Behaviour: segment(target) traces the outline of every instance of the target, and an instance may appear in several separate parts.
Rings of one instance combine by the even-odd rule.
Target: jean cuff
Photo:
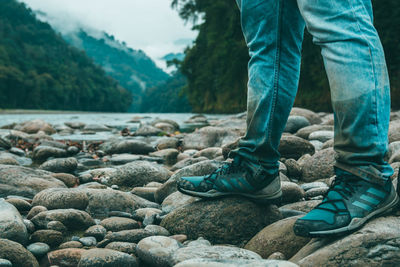
[[[346,164],[339,162],[335,162],[335,167],[348,172],[360,178],[369,182],[381,185],[385,185],[386,181],[391,178],[389,178],[383,175],[382,174],[379,170],[372,166],[371,165],[367,166],[354,166]]]

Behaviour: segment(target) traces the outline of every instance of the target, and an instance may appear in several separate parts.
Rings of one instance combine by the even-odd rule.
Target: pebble
[[[45,243],[37,242],[38,243],[33,243],[28,246],[27,249],[29,251],[37,258],[40,258],[47,254],[50,250],[50,246]]]
[[[80,242],[85,246],[90,247],[92,246],[96,246],[97,242],[95,237],[89,236],[87,237],[83,237],[79,239],[79,243]]]
[[[181,247],[180,243],[174,239],[168,237],[162,236],[152,236],[142,239],[137,245],[137,254],[141,260],[148,264],[152,266],[166,267],[170,266],[169,259],[173,253]]]
[[[12,263],[8,260],[4,259],[0,259],[0,267],[12,267]]]
[[[99,241],[103,240],[107,232],[106,228],[105,228],[101,225],[95,225],[90,227],[85,231],[84,235],[87,236],[91,236],[95,237],[97,241]]]

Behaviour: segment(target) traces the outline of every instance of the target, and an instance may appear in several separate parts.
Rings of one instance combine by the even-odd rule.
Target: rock
[[[193,158],[189,157],[177,162],[177,163],[170,168],[171,171],[175,171],[194,164],[205,160],[208,160],[208,158],[204,157]]]
[[[20,244],[16,242],[6,239],[0,239],[0,258],[6,259],[10,261],[13,265],[13,266],[34,267],[39,267],[39,265],[35,257],[26,249]]]
[[[151,122],[151,125],[155,126],[160,123],[165,123],[173,126],[174,130],[175,131],[179,131],[180,126],[179,125],[176,121],[168,119],[162,119],[156,118],[155,120]]]
[[[172,234],[186,234],[189,239],[195,239],[201,236],[214,243],[221,244],[225,243],[234,244],[241,244],[246,241],[264,227],[280,219],[281,215],[275,206],[265,205],[257,205],[247,199],[235,197],[224,198],[224,199],[195,202],[177,209],[168,214],[162,221],[160,225],[167,229]]]
[[[52,230],[58,231],[62,233],[66,233],[68,230],[65,225],[58,221],[50,221],[47,225],[47,229]]]
[[[141,124],[137,130],[134,132],[135,136],[156,136],[162,134],[162,130],[153,126],[146,124]]]
[[[47,172],[48,171],[37,170],[25,167],[17,166],[4,165],[0,165],[0,197],[5,197],[9,195],[16,195],[25,197],[32,198],[39,192],[45,189],[50,188],[66,188],[65,184],[51,176],[51,173]]]
[[[83,246],[84,245],[80,242],[78,241],[71,241],[63,243],[59,246],[59,249],[74,248],[82,248]]]
[[[32,157],[34,161],[44,161],[50,157],[59,158],[66,157],[68,154],[66,150],[64,149],[48,146],[47,146],[39,145],[41,146],[37,146],[33,151]]]
[[[145,228],[145,230],[151,233],[152,235],[157,236],[168,236],[171,234],[165,228],[158,225],[147,225]]]
[[[38,168],[45,170],[56,173],[71,173],[75,171],[78,165],[78,161],[74,158],[70,157],[71,158],[59,159],[53,159],[45,162]]]
[[[302,173],[301,166],[293,159],[287,159],[284,164],[284,167],[285,165],[287,171],[286,175],[291,178],[294,179],[300,179],[302,175]]]
[[[0,266],[3,267],[12,267],[12,263],[9,261],[5,259],[0,259]]]
[[[165,164],[170,166],[175,164],[177,161],[177,157],[179,153],[180,152],[176,149],[172,148],[168,148],[166,149],[160,150],[149,154],[150,156],[159,157],[163,159]]]
[[[146,207],[159,208],[158,204],[148,201],[132,194],[119,191],[115,190],[99,189],[88,189],[86,190],[89,200],[89,204],[86,211],[94,216],[103,218],[109,216],[111,212],[119,211],[124,212],[131,214],[137,209]]]
[[[281,260],[285,260],[286,258],[286,257],[283,253],[279,252],[275,252],[271,254],[268,258],[268,259]]]
[[[391,143],[396,141],[400,141],[400,120],[391,121],[391,122],[389,126],[389,133],[388,131],[389,143]]]
[[[318,131],[333,131],[334,129],[335,128],[331,125],[312,125],[300,129],[297,131],[295,135],[301,138],[308,140],[311,133]]]
[[[162,203],[162,210],[163,212],[168,213],[180,207],[187,205],[196,201],[200,199],[198,198],[183,194],[177,191],[171,194],[167,197],[166,197]]]
[[[105,246],[106,249],[110,249],[122,252],[129,254],[136,254],[136,246],[138,246],[134,243],[124,242],[112,242]]]
[[[39,242],[48,244],[51,247],[55,247],[62,243],[63,239],[63,237],[62,233],[54,230],[38,230],[33,233],[30,238],[31,240],[31,242]]]
[[[78,267],[97,267],[116,266],[133,267],[137,267],[138,265],[137,261],[135,257],[125,253],[108,249],[101,249],[97,248],[93,249],[87,251],[83,253],[78,265]]]
[[[142,186],[150,182],[164,182],[170,177],[170,173],[167,169],[156,164],[145,161],[137,161],[135,162],[129,163],[116,168],[114,172],[110,176],[104,177],[104,183],[108,185],[117,185],[121,186],[130,187]]]
[[[310,122],[304,117],[302,116],[292,115],[288,117],[288,120],[285,127],[284,132],[295,133],[300,129],[305,127],[310,126]]]
[[[85,210],[89,203],[89,199],[85,191],[86,190],[74,189],[69,189],[52,188],[41,191],[34,198],[32,202],[32,206],[43,206],[50,210],[55,209],[66,209],[70,208],[75,209]]]
[[[325,194],[329,189],[330,188],[326,186],[327,187],[314,188],[309,190],[305,193],[305,197],[308,199],[309,199],[313,198],[317,196],[321,196]]]
[[[281,182],[282,190],[282,202],[287,203],[297,202],[298,201],[304,198],[305,194],[304,190],[299,186],[295,183],[291,182]]]
[[[156,150],[151,146],[144,142],[136,140],[128,139],[120,140],[122,139],[111,139],[100,145],[99,149],[103,150],[105,153],[110,154],[120,154],[124,153],[139,154],[147,154]]]
[[[222,152],[224,159],[227,159],[229,155],[230,151],[231,151],[237,148],[239,144],[240,138],[239,138],[234,141],[223,146],[222,147]]]
[[[253,260],[231,259],[223,260],[225,259],[218,260],[208,259],[198,258],[200,259],[193,259],[187,260],[176,265],[173,267],[297,267],[299,266],[289,261],[273,260]]]
[[[65,125],[73,129],[81,129],[85,127],[85,123],[81,122],[64,122]]]
[[[28,202],[25,200],[17,198],[9,198],[5,201],[13,205],[20,213],[24,212],[28,212],[32,207],[32,205]]]
[[[175,127],[172,125],[168,123],[160,122],[156,124],[155,123],[154,127],[159,129],[163,132],[168,133],[174,133],[175,131]]]
[[[189,247],[184,247],[177,250],[173,253],[170,259],[170,266],[183,262],[190,259],[202,258],[203,259],[224,260],[243,259],[247,260],[251,259],[251,260],[255,259],[258,260],[262,258],[259,255],[251,251],[244,249],[235,247],[221,246],[187,246]]]
[[[138,244],[136,248],[137,254],[141,260],[142,260],[150,266],[165,267],[170,267],[169,259],[175,251],[179,249],[182,245],[175,240],[171,238],[163,236],[153,236],[142,239]]]
[[[53,266],[68,267],[74,267],[78,266],[80,260],[82,256],[82,255],[85,251],[84,249],[74,248],[65,248],[67,249],[62,249],[53,251],[48,254],[48,259],[49,263]]]
[[[214,159],[222,155],[222,148],[218,147],[208,147],[210,148],[206,148],[199,151],[193,156],[195,158],[200,157],[204,157],[210,159]]]
[[[290,258],[295,254],[304,246],[309,242],[311,238],[307,238],[301,237],[296,236],[293,231],[293,226],[296,220],[303,216],[297,216],[295,217],[290,217],[276,222],[266,227],[258,233],[246,244],[245,249],[247,249],[256,252],[264,258],[268,258],[272,254],[278,251],[282,253],[286,256]]]
[[[159,209],[151,208],[141,208],[136,210],[135,210],[133,214],[134,218],[137,220],[143,221],[147,215],[148,216],[154,214],[159,214],[163,212]]]
[[[329,131],[323,130],[321,131],[316,131],[311,133],[308,138],[310,140],[317,140],[323,143],[329,140],[334,138],[334,131]]]
[[[22,157],[26,156],[25,151],[19,148],[13,147],[9,149],[9,152],[18,156]]]
[[[314,146],[308,141],[293,135],[283,135],[281,139],[280,144],[278,149],[282,157],[287,158],[299,159],[302,155],[307,154],[314,154],[315,150]]]
[[[132,189],[131,193],[137,195],[150,201],[155,201],[154,195],[158,188],[154,187],[136,187]]]
[[[91,236],[95,237],[97,241],[99,241],[103,240],[107,232],[106,228],[104,226],[100,225],[95,225],[90,227],[85,231],[84,236]]]
[[[4,138],[0,136],[0,148],[2,148],[7,149],[7,150],[11,148],[12,146],[11,142],[7,139]]]
[[[318,124],[322,123],[322,120],[319,115],[312,111],[307,109],[295,107],[293,107],[290,113],[291,116],[297,115],[298,116],[302,116],[306,118],[311,124]]]
[[[27,249],[28,251],[32,253],[35,257],[40,258],[47,254],[50,250],[50,248],[46,243],[42,243],[38,242],[37,243],[33,243],[28,246]]]
[[[388,149],[387,156],[386,154],[387,159],[389,159],[396,153],[400,151],[400,141],[397,141],[390,143]]]
[[[44,121],[39,119],[34,119],[36,120],[27,121],[22,123],[14,128],[15,130],[19,130],[26,133],[31,134],[37,133],[40,131],[42,131],[46,133],[47,134],[51,134],[56,133],[55,129],[49,124]]]
[[[83,237],[79,239],[79,243],[80,241],[84,246],[89,247],[96,246],[97,242],[96,238],[91,236],[87,236],[89,237]]]
[[[85,212],[80,210],[70,209],[57,209],[55,210],[43,211],[32,218],[31,220],[39,229],[43,229],[47,227],[47,224],[51,221],[59,221],[65,225],[68,229],[72,230],[77,229],[84,230],[91,226],[95,224],[94,220],[89,214]]]
[[[317,206],[321,201],[322,200],[310,200],[306,201],[302,201],[284,205],[280,207],[280,209],[284,209],[293,210],[299,211],[307,213]]]
[[[106,231],[118,232],[118,231],[134,229],[140,228],[140,226],[137,221],[133,220],[133,219],[118,217],[111,217],[101,221],[100,224],[108,230]]]
[[[400,162],[400,151],[399,151],[395,153],[390,157],[389,162],[389,163]]]
[[[63,182],[66,186],[70,188],[70,187],[74,187],[78,185],[79,183],[79,179],[73,175],[72,174],[64,173],[56,173],[52,174],[53,177]]]
[[[200,129],[190,134],[185,135],[183,141],[183,145],[184,149],[195,149],[200,150],[209,147],[220,147],[236,140],[240,137],[240,133],[236,131],[233,131],[229,129],[225,129],[220,127],[207,126]]]
[[[155,145],[158,150],[166,149],[169,148],[173,148],[175,149],[179,147],[180,143],[181,143],[179,139],[172,137],[162,137],[157,141]]]
[[[94,124],[88,124],[84,126],[82,130],[85,131],[102,132],[106,131],[110,131],[113,130],[108,127],[104,125],[100,124],[92,123]]]
[[[2,153],[1,155],[0,153],[0,164],[9,165],[20,165],[18,161],[13,157],[12,156],[8,156],[6,153]]]
[[[0,238],[8,239],[22,244],[26,244],[28,239],[28,233],[26,227],[20,214],[16,208],[12,205],[0,198]]]
[[[400,218],[391,216],[389,217],[382,217],[371,221],[358,231],[345,237],[327,242],[320,242],[317,247],[312,243],[307,245],[294,256],[290,260],[296,262],[301,266],[382,266],[382,264],[386,266],[398,266],[400,263],[399,251],[400,253],[400,227],[394,227],[400,225]],[[314,246],[310,254],[306,255],[303,252],[310,251],[309,246]]]
[[[180,177],[187,176],[193,176],[210,174],[212,172],[220,166],[219,162],[208,160],[206,161],[202,161],[192,165],[183,168],[178,171],[168,179],[168,181],[163,184],[155,193],[155,198],[156,202],[160,203],[169,195],[177,191],[176,187],[177,181]]]
[[[185,243],[183,242],[187,241],[187,236],[182,234],[178,235],[174,235],[170,236],[169,237],[176,240],[181,243]]]
[[[316,152],[313,156],[306,160],[301,164],[302,172],[302,180],[306,182],[311,182],[315,181],[319,179],[328,178],[332,177],[334,175],[334,171],[333,167],[335,163],[335,158],[336,152],[331,148],[327,148]]]
[[[148,237],[153,235],[153,233],[144,229],[135,229],[131,230],[125,230],[117,232],[109,233],[106,235],[105,239],[107,239],[111,241],[111,242],[115,241],[128,242],[133,243],[137,243],[144,238]]]
[[[41,212],[46,211],[47,211],[47,208],[42,206],[34,206],[36,207],[32,207],[32,208],[29,212],[27,216],[27,220],[28,218],[29,220]]]

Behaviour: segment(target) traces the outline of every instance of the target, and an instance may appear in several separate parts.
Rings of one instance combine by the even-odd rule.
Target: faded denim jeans
[[[245,136],[240,140],[238,149],[232,151],[231,155],[238,154],[243,157],[261,164],[272,174],[277,173],[279,157],[278,146],[297,92],[300,68],[302,40],[305,26],[312,35],[314,43],[320,46],[330,86],[335,128],[334,148],[337,153],[337,166],[364,179],[382,182],[393,174],[393,169],[384,159],[388,144],[388,132],[390,112],[390,92],[388,75],[382,46],[378,35],[373,25],[373,18],[371,0],[236,0],[241,12],[241,22],[243,33],[250,53],[247,110],[247,130]]]

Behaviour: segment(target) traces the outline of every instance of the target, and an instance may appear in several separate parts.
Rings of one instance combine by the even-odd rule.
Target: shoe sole
[[[397,193],[395,193],[395,196],[393,200],[385,206],[372,212],[365,217],[363,218],[354,218],[350,223],[350,224],[344,227],[332,230],[322,231],[318,231],[310,232],[306,235],[306,231],[301,231],[301,226],[297,226],[297,229],[294,229],[296,235],[311,237],[324,237],[333,235],[338,234],[342,234],[350,232],[358,229],[362,226],[369,220],[374,217],[385,213],[389,211],[396,206],[399,202],[399,197]],[[299,230],[300,227],[300,232]]]
[[[240,196],[248,198],[248,199],[258,203],[264,203],[279,204],[281,201],[282,192],[280,184],[280,178],[278,177],[270,183],[271,184],[266,187],[262,190],[252,193],[228,192],[221,192],[214,189],[206,192],[200,192],[188,190],[179,187],[177,188],[179,192],[192,196],[207,199],[214,199],[229,196]],[[265,193],[266,189],[272,185],[278,188],[272,192]]]

